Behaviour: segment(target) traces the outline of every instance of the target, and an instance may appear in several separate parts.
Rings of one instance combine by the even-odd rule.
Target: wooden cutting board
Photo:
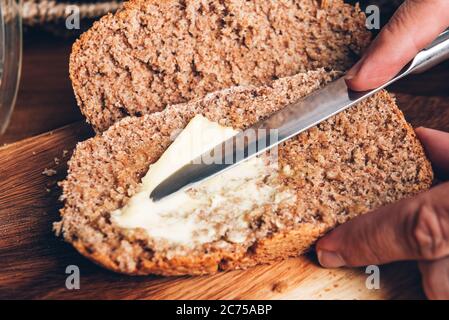
[[[89,298],[150,299],[364,299],[423,298],[420,283],[420,275],[414,263],[399,263],[381,267],[379,290],[369,290],[365,285],[368,276],[363,269],[350,269],[328,270],[320,268],[312,254],[278,263],[270,266],[260,266],[244,271],[236,271],[201,277],[133,277],[115,274],[100,268],[81,256],[69,245],[54,236],[51,224],[59,219],[58,212],[60,205],[58,201],[59,192],[56,182],[63,179],[66,173],[66,163],[75,144],[93,135],[87,125],[79,122],[48,133],[5,146],[0,149],[0,298],[25,298],[40,299],[44,298],[71,299]],[[448,86],[444,76],[431,87],[424,85],[426,78],[420,77],[411,82],[419,95],[398,94],[398,103],[414,126],[422,125],[449,131],[449,109]],[[81,277],[81,288],[77,290],[66,290],[66,268],[70,265],[79,266]],[[404,85],[400,84],[394,89],[402,91]],[[42,174],[46,168],[49,175]]]

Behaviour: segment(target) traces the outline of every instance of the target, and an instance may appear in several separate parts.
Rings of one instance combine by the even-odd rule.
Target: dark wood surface
[[[47,34],[36,33],[26,34],[24,38],[23,59],[21,80],[16,105],[12,115],[11,122],[4,135],[0,137],[0,144],[9,143],[49,131],[70,123],[81,120],[82,116],[76,104],[68,73],[68,60],[73,39],[60,38]]]
[[[68,156],[63,157],[63,150],[71,151],[76,143],[92,135],[92,131],[83,121],[74,99],[67,72],[67,64],[71,41],[44,37],[32,37],[25,40],[24,63],[20,92],[11,123],[5,135],[0,138],[0,145],[6,143],[0,150],[0,298],[150,298],[154,299],[175,298],[281,298],[290,299],[313,298],[360,298],[377,299],[400,298],[422,298],[419,273],[414,263],[401,263],[383,267],[381,274],[381,290],[367,290],[365,286],[366,275],[362,269],[324,270],[317,265],[313,255],[292,259],[270,266],[261,266],[245,271],[237,271],[205,277],[131,277],[115,274],[96,266],[82,257],[69,245],[56,238],[52,231],[52,222],[58,220],[59,192],[56,182],[64,178]],[[413,126],[425,126],[449,131],[449,63],[445,63],[430,72],[400,82],[391,89],[396,93],[399,105]],[[81,273],[81,290],[68,291],[65,286],[65,268],[71,264],[79,266]],[[47,168],[56,170],[56,175],[49,177],[41,173]]]

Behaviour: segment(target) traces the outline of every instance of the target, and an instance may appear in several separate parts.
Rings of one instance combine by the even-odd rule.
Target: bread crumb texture
[[[390,95],[385,90],[282,144],[279,149],[279,185],[295,194],[295,203],[277,207],[267,204],[249,217],[252,237],[247,241],[237,244],[223,239],[189,248],[159,243],[144,230],[119,228],[111,219],[111,212],[124,206],[136,191],[142,177],[170,144],[173,136],[185,127],[196,114],[201,114],[212,121],[239,129],[243,129],[319,88],[339,76],[340,72],[330,72],[320,69],[276,80],[267,85],[257,86],[250,85],[234,87],[209,94],[205,97],[182,104],[168,106],[164,111],[138,117],[128,117],[116,123],[100,135],[78,144],[69,163],[68,177],[62,182],[64,207],[61,211],[62,221],[55,223],[55,230],[84,255],[111,270],[129,274],[160,274],[165,275],[208,274],[223,270],[246,268],[261,263],[268,263],[304,252],[324,233],[351,218],[426,189],[431,185],[433,177],[431,167],[413,130],[407,123]]]
[[[115,15],[109,14],[101,19],[74,44],[70,60],[70,75],[78,104],[82,112],[97,132],[103,131],[119,119],[129,115],[139,116],[161,110],[168,105],[186,102],[214,91],[237,85],[262,85],[279,78],[322,67],[341,70],[348,68],[370,41],[370,34],[365,27],[365,17],[358,6],[354,7],[339,0],[328,1],[306,0],[253,0],[211,0],[207,1],[189,0],[131,0]]]

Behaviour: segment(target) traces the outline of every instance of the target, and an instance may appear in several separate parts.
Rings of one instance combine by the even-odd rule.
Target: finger
[[[440,258],[449,255],[449,182],[436,187],[411,199],[405,199],[399,202],[386,206],[367,214],[356,218],[340,226],[318,241],[316,248],[320,263],[325,267],[334,268],[344,266],[360,266],[374,264],[380,264],[403,260],[430,260]]]
[[[419,268],[421,272],[422,276],[423,287],[426,295],[429,299],[436,300],[445,300],[449,299],[449,257],[447,257],[434,261],[425,261],[419,263]]]
[[[381,31],[360,61],[348,72],[346,79],[348,86],[352,89],[358,91],[363,91],[375,88],[385,83],[396,75],[418,52],[429,44],[443,31],[449,26],[449,17],[447,13],[449,9],[449,1],[445,0],[409,0],[402,5],[388,23]]]
[[[418,137],[422,143],[427,155],[431,162],[436,172],[442,175],[449,176],[449,133],[441,131],[431,129],[423,128],[416,129],[416,133]]]

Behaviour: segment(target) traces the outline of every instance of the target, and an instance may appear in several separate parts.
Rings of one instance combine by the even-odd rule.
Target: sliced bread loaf
[[[185,102],[214,91],[236,85],[265,84],[275,79],[322,67],[342,70],[351,65],[361,51],[369,42],[371,36],[365,28],[364,14],[358,8],[345,3],[341,0],[290,0],[286,1],[268,0],[213,0],[209,1],[177,0],[130,0],[119,13],[106,15],[99,21],[74,44],[70,60],[70,75],[77,100],[82,112],[97,132],[103,131],[119,119],[129,115],[138,116],[161,110],[167,105]]]
[[[160,274],[164,275],[207,274],[223,270],[242,268],[298,255],[311,247],[318,237],[337,225],[375,208],[412,195],[428,188],[432,182],[432,171],[419,142],[390,95],[384,91],[282,144],[279,149],[279,172],[271,182],[281,189],[294,194],[294,202],[256,206],[249,212],[228,211],[219,213],[207,210],[202,213],[203,222],[218,225],[221,230],[212,241],[191,246],[161,241],[141,228],[122,228],[112,219],[112,212],[124,206],[137,191],[142,177],[148,169],[163,153],[171,143],[174,134],[185,127],[194,116],[200,114],[212,121],[235,128],[243,129],[294,101],[319,88],[336,77],[338,73],[319,70],[279,79],[265,86],[239,86],[209,94],[204,98],[168,107],[163,111],[139,117],[128,117],[116,123],[100,135],[78,144],[70,161],[67,179],[62,183],[64,207],[61,211],[62,221],[55,223],[55,229],[82,254],[103,266],[115,271],[130,274]],[[234,229],[233,221],[243,215],[248,224],[244,233],[244,241],[234,241],[228,236]]]

